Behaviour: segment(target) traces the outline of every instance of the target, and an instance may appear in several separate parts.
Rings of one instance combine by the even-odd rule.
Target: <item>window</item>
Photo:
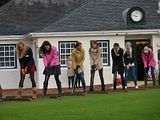
[[[109,50],[109,40],[97,40],[97,44],[98,43],[100,47],[102,52],[101,56],[103,61],[103,65],[105,66],[109,66],[110,65],[109,56],[110,55]]]
[[[16,62],[15,47],[17,46],[13,45],[2,45],[1,43],[0,48],[0,69],[11,69],[16,68]]]
[[[68,42],[70,41],[65,42],[63,41],[64,42],[59,42],[59,50],[60,56],[59,54],[60,58],[60,62],[62,67],[66,67],[66,65],[67,57],[71,55],[72,50],[73,50],[75,45],[77,41],[72,41]]]

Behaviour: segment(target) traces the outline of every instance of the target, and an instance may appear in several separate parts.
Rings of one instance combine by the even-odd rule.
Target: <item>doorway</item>
[[[124,42],[131,42],[132,44],[133,51],[135,64],[136,70],[136,72],[137,80],[140,81],[144,80],[145,73],[144,70],[144,66],[141,55],[142,51],[145,45],[146,47],[146,45],[150,46],[151,44],[150,40],[149,39],[145,40],[147,39],[143,40],[127,40]]]

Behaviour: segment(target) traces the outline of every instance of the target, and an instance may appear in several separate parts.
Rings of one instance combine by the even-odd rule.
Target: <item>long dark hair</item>
[[[44,53],[49,52],[50,54],[51,48],[51,43],[48,41],[44,41],[41,46],[40,49],[41,52]],[[45,46],[50,46],[50,49],[48,50],[45,49]]]

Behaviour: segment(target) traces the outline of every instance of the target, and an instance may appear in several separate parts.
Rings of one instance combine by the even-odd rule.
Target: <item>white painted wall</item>
[[[102,36],[100,37],[61,37],[43,38],[38,38],[38,46],[41,46],[42,42],[46,40],[50,41],[53,44],[57,46],[58,46],[58,41],[78,41],[82,42],[83,46],[83,47],[85,50],[85,54],[84,71],[86,83],[88,86],[90,83],[90,62],[89,55],[88,51],[90,46],[90,40],[109,40],[110,42],[110,47],[111,49],[113,45],[116,41],[117,42],[121,45],[120,46],[124,47],[124,43],[125,37],[123,36]],[[38,72],[38,84],[39,88],[41,88],[43,87],[44,75],[42,74],[44,69],[43,60],[41,59],[38,60],[38,65],[37,67],[39,71]],[[112,62],[110,62],[110,66],[108,66],[104,67],[104,76],[105,84],[109,84],[112,83]],[[62,82],[62,86],[64,87],[68,87],[67,71],[67,69],[65,68],[61,68],[62,75],[61,73],[60,79]],[[49,82],[49,88],[56,88],[56,84],[55,83],[53,75]],[[98,72],[96,72],[95,79],[95,85],[97,85],[101,84],[100,81],[98,74]],[[110,61],[112,61],[111,59],[111,55],[110,57]]]

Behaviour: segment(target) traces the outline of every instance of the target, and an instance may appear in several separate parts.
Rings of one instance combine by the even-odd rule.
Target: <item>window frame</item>
[[[101,53],[102,63],[104,67],[106,67],[110,66],[110,40],[97,40],[95,41],[99,44],[101,42],[107,42],[108,44],[108,64],[104,63],[103,62],[103,58]],[[100,47],[102,52],[103,54],[103,51],[101,47]]]
[[[6,67],[8,66],[1,67],[0,65],[0,70],[4,70],[7,69],[7,70],[12,69],[17,69],[17,63],[16,50],[15,52],[16,48],[16,44],[0,44],[0,48],[2,46],[4,46],[5,49],[5,46],[10,46],[8,47],[14,46],[14,51],[13,49],[14,54],[15,55],[13,55],[15,59],[14,62],[15,65],[13,67],[11,66]],[[5,58],[5,54],[3,57]],[[11,57],[10,55],[9,58]],[[4,52],[5,52],[5,51],[4,50]]]
[[[67,66],[67,64],[61,64],[61,43],[75,43],[75,44],[79,41],[60,41],[58,42],[58,46],[59,54],[58,52],[59,56],[60,65],[62,68],[66,68]],[[73,51],[71,51],[70,56],[72,52]],[[66,49],[66,48],[65,47],[65,49]],[[74,48],[73,47],[73,49],[74,49]]]

